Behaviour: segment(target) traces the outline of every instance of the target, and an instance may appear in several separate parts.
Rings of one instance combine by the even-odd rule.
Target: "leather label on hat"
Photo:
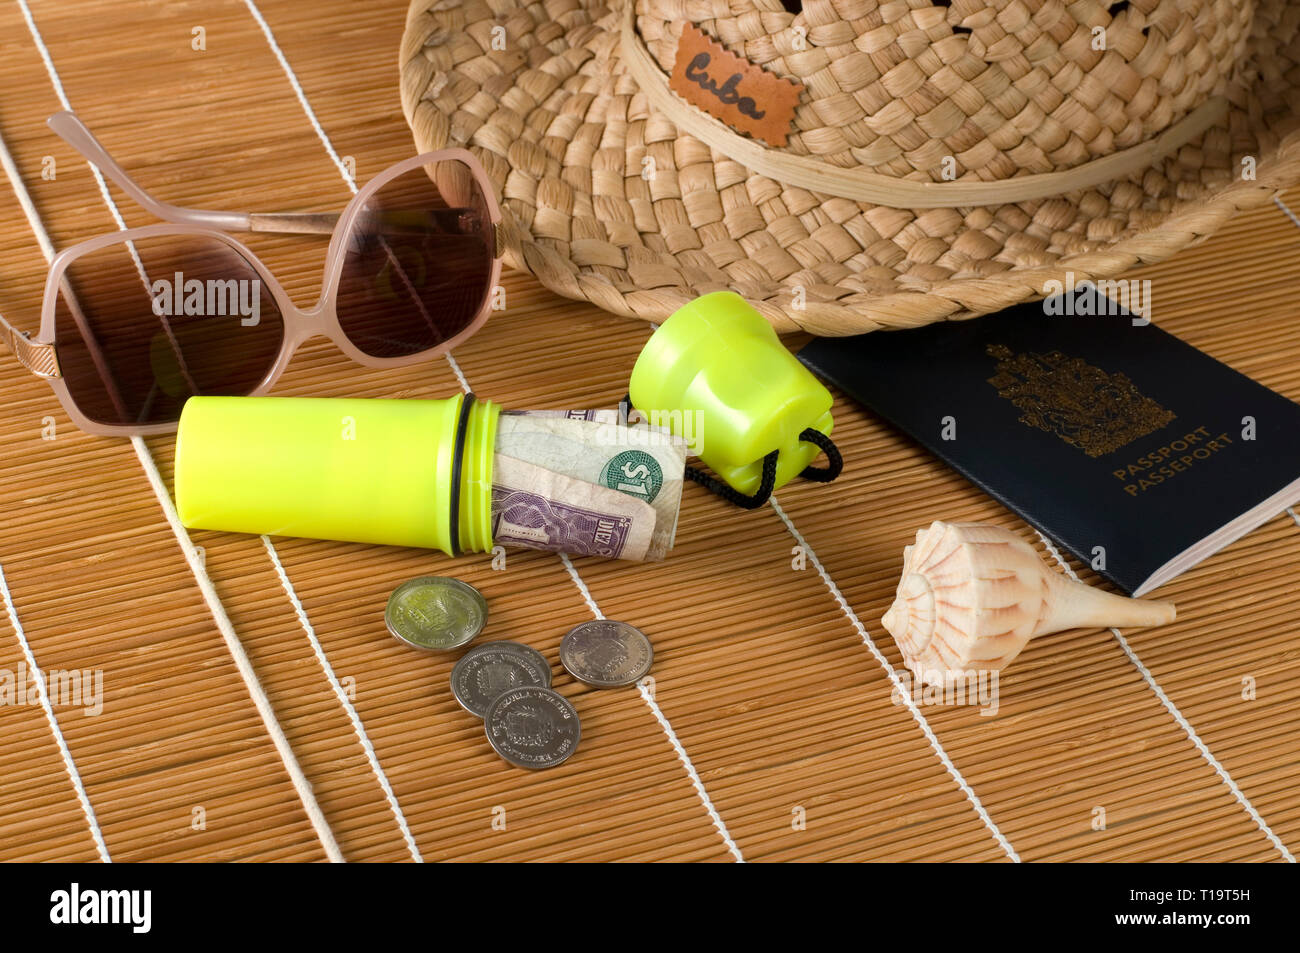
[[[779,77],[728,51],[691,23],[684,23],[669,87],[687,101],[725,123],[733,129],[776,146],[785,146],[799,96],[804,87],[792,80]]]

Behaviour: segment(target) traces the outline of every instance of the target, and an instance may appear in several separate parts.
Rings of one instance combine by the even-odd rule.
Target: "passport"
[[[817,374],[905,432],[1033,526],[1128,593],[1141,596],[1173,578],[1300,500],[1300,406],[1218,361],[1085,285],[1066,294],[975,319],[845,338],[819,338],[804,348],[798,357]]]

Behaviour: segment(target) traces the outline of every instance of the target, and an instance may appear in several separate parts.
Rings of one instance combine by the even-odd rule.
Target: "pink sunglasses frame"
[[[84,241],[63,250],[52,259],[43,297],[40,332],[33,340],[0,319],[0,340],[6,340],[24,365],[49,383],[74,424],[87,433],[110,436],[159,434],[176,431],[177,421],[149,424],[106,424],[90,420],[79,409],[59,371],[55,319],[57,302],[67,267],[79,257],[116,244],[171,235],[200,236],[224,243],[243,257],[257,273],[279,308],[283,323],[283,336],[277,357],[256,388],[247,392],[247,396],[262,396],[275,384],[300,346],[313,337],[326,336],[347,356],[361,365],[378,368],[408,366],[443,355],[476,332],[490,316],[494,288],[498,287],[502,265],[502,218],[493,185],[474,155],[463,149],[440,150],[408,158],[377,174],[353,196],[341,213],[246,213],[183,208],[157,200],[131,179],[73,113],[65,111],[50,117],[49,126],[132,197],[137,203],[168,223],[123,230]],[[378,358],[366,354],[350,341],[338,321],[336,299],[350,231],[369,198],[387,183],[422,166],[446,160],[459,160],[470,170],[484,197],[493,229],[492,268],[483,303],[470,324],[452,338],[426,350],[393,358]],[[311,308],[298,309],[269,269],[246,245],[227,234],[227,230],[331,235],[319,298]]]

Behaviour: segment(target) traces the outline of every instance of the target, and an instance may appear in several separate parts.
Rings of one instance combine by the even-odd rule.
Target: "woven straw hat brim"
[[[433,2],[413,0],[401,51],[401,100],[420,151],[463,146],[479,157],[498,189],[505,219],[506,260],[564,296],[591,302],[609,311],[658,322],[700,294],[729,287],[745,297],[782,333],[802,329],[821,335],[842,335],[970,317],[1043,296],[1048,281],[1109,279],[1143,263],[1162,260],[1211,234],[1236,212],[1269,203],[1277,192],[1300,181],[1300,105],[1292,80],[1300,74],[1300,7],[1284,0],[1260,0],[1225,95],[1228,118],[1139,173],[1094,187],[1031,201],[958,208],[894,208],[822,194],[757,173],[686,133],[652,103],[629,70],[619,43],[624,7],[591,0]],[[1254,179],[1241,176],[1243,157],[1254,163]]]

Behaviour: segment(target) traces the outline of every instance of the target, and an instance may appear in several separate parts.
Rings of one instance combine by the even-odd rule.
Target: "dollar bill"
[[[497,452],[599,487],[614,490],[651,504],[657,516],[647,561],[662,560],[675,541],[686,458],[684,441],[663,433],[632,430],[613,424],[556,417],[502,416],[499,421],[496,448]]]
[[[593,555],[638,561],[646,560],[657,517],[651,505],[621,492],[573,478],[497,452],[495,456],[492,497],[493,538],[495,543],[580,555]]]
[[[620,409],[602,409],[586,410],[580,409],[502,410],[501,416],[521,416],[545,418],[558,418],[587,421],[604,424],[621,424],[667,434],[673,432],[669,426],[655,426],[650,424],[648,416],[639,411],[631,410],[624,404],[620,404]],[[686,441],[687,458],[698,456],[693,433]],[[630,412],[631,418],[625,421],[623,415]]]
[[[615,424],[619,422],[619,411],[606,409],[586,410],[573,409],[563,410],[545,410],[502,410],[501,416],[523,416],[541,418],[555,418],[577,420],[599,423]]]

